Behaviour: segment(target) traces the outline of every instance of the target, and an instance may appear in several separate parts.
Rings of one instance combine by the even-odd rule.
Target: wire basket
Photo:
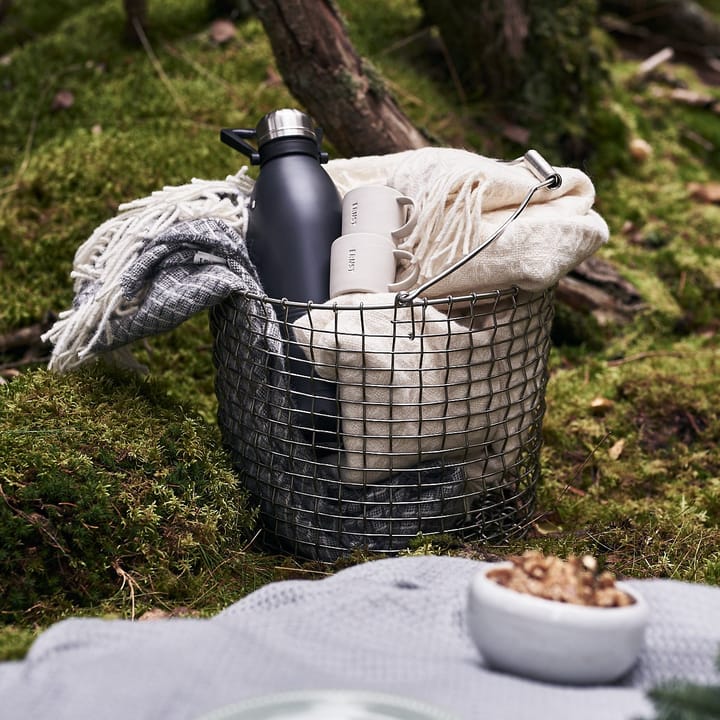
[[[420,296],[436,279],[386,305],[342,305],[342,299],[319,306],[274,299],[239,291],[211,310],[219,426],[234,466],[259,509],[264,545],[301,557],[329,563],[358,549],[392,555],[404,549],[414,537],[443,534],[495,543],[523,533],[532,514],[540,472],[541,435],[554,304],[552,289],[534,293],[514,288],[435,299]],[[558,176],[547,172],[514,215],[473,255],[487,245],[520,213],[538,187],[557,186]]]

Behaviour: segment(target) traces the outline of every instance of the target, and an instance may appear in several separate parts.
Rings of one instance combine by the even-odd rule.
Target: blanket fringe
[[[418,182],[414,199],[422,214],[413,233],[398,246],[413,252],[421,269],[419,283],[436,275],[460,257],[469,253],[477,240],[477,233],[482,217],[482,195],[487,179],[482,170],[473,165],[459,164],[450,171],[447,167],[433,168],[418,168],[418,173],[424,172],[423,182]]]
[[[178,222],[202,218],[220,218],[244,236],[248,217],[246,200],[252,190],[253,180],[247,176],[247,165],[235,175],[227,176],[224,181],[196,179],[185,185],[165,187],[147,196],[120,205],[116,216],[101,224],[76,251],[71,276],[74,282],[75,303],[72,309],[60,313],[58,320],[42,339],[54,345],[48,368],[58,372],[70,371],[98,354],[94,349],[101,339],[109,340],[110,319],[135,311],[138,299],[129,300],[123,295],[122,278],[137,258],[146,243]],[[125,363],[132,357],[126,352],[116,356],[117,361]]]

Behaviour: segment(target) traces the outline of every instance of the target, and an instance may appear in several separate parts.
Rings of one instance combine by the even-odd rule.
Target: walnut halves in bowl
[[[614,574],[607,572],[598,573],[597,561],[590,554],[579,558],[571,555],[566,561],[556,556],[546,556],[539,552],[531,550],[522,555],[509,558],[511,564],[495,568],[487,573],[488,577],[503,586],[516,591],[555,601],[587,606],[602,607],[620,607],[632,604],[635,600],[616,586]]]

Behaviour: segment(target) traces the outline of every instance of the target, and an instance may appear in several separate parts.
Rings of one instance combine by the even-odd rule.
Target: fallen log
[[[590,312],[601,325],[613,322],[624,324],[628,322],[645,307],[639,292],[632,283],[623,278],[612,264],[602,258],[591,257],[581,263],[568,274],[559,281],[556,291],[556,300],[575,310]]]

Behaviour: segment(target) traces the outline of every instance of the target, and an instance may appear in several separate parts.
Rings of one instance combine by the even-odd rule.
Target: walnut
[[[597,560],[588,554],[581,558],[571,555],[564,561],[556,556],[545,556],[537,550],[529,550],[521,555],[508,558],[512,566],[492,569],[487,573],[488,577],[504,587],[543,598],[572,604],[601,607],[619,607],[634,604],[634,599],[616,586],[614,574],[606,571],[599,573]]]

